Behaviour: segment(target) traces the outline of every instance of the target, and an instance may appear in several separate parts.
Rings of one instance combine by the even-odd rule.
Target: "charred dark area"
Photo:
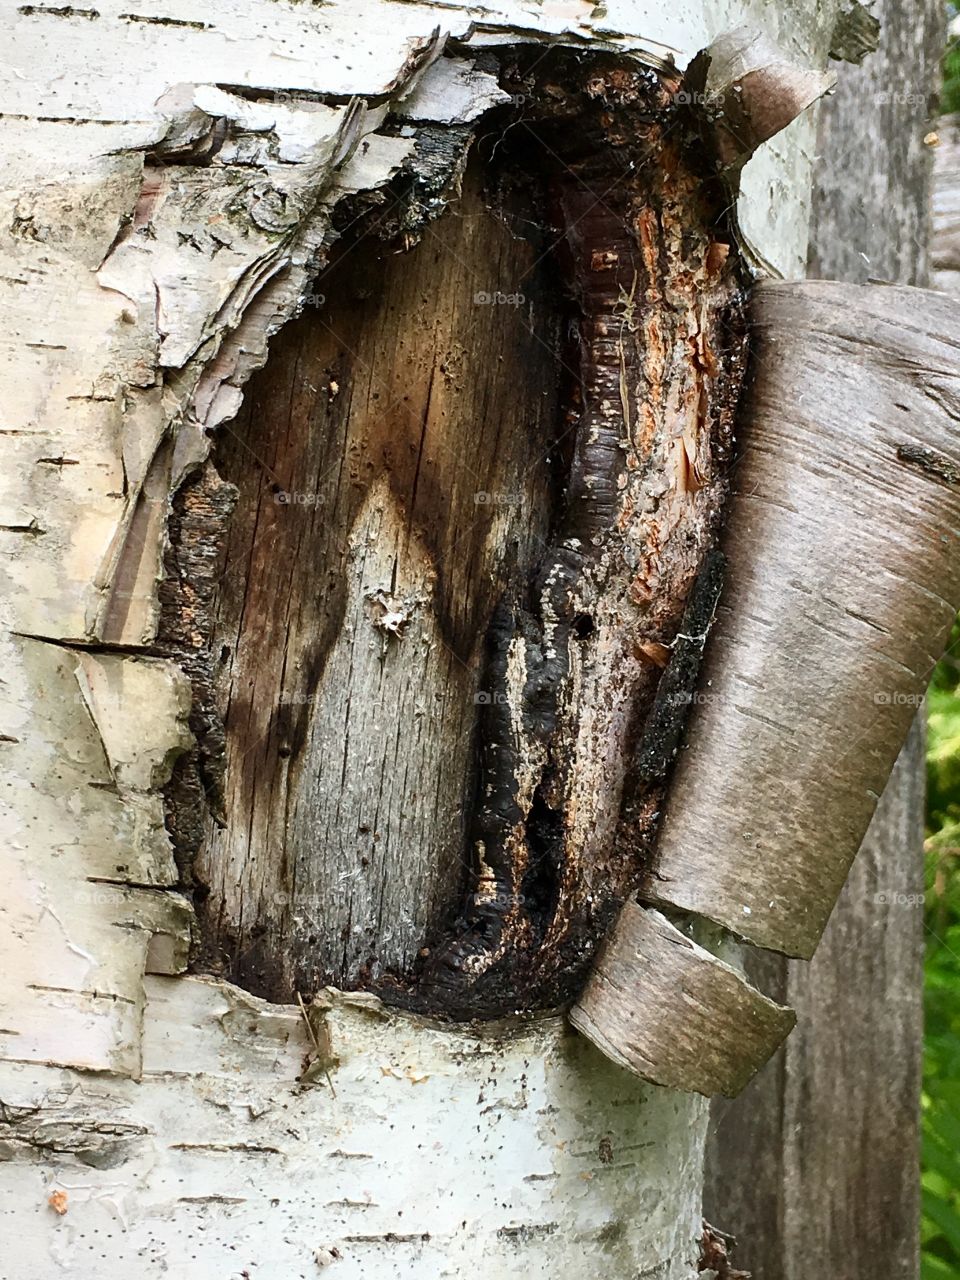
[[[339,238],[315,286],[319,296],[354,300],[337,321],[308,321],[284,365],[274,360],[251,390],[248,411],[176,500],[164,598],[163,651],[180,656],[194,681],[196,750],[182,761],[168,789],[168,819],[185,882],[197,895],[204,931],[199,967],[221,971],[258,994],[284,1001],[327,984],[376,990],[385,1000],[440,1017],[474,1020],[563,1005],[573,999],[611,919],[641,884],[723,572],[713,548],[722,512],[745,345],[736,248],[725,219],[726,196],[688,108],[675,100],[676,85],[613,55],[531,50],[488,55],[512,101],[470,127],[422,129],[413,160],[388,188],[346,199],[333,215]],[[429,564],[429,608],[458,680],[475,692],[461,816],[437,868],[431,920],[409,965],[383,964],[375,923],[365,922],[367,943],[325,936],[326,912],[288,903],[275,915],[245,905],[243,923],[227,921],[210,836],[240,794],[253,813],[259,796],[308,784],[316,701],[351,606],[343,570],[346,536],[369,500],[380,468]],[[440,379],[453,395],[459,386],[453,363],[438,362],[422,387],[423,427],[390,413],[360,442],[352,436],[342,395],[395,268],[385,264],[439,227],[471,205],[451,195],[458,183],[473,191],[527,255],[516,341],[499,317],[505,377],[523,380],[527,407],[505,413],[481,394],[478,451],[469,464],[483,490],[522,476],[525,510],[495,547],[498,512],[480,507],[468,525],[455,510],[457,443],[433,463],[423,451]],[[264,572],[275,576],[255,604],[264,653],[291,644],[276,622],[292,592],[307,639],[293,658],[269,659],[285,691],[268,714],[258,703],[254,675],[225,694],[226,671],[243,645],[211,618],[225,609],[253,626],[251,599],[230,601]],[[311,341],[320,353],[326,399],[303,433],[292,400],[288,421],[262,433],[285,382],[304,363]],[[341,450],[335,498],[285,524],[278,516],[315,450],[314,471],[325,474]],[[290,898],[309,880],[302,852],[268,822],[263,847],[274,864],[267,879]],[[356,845],[357,875],[378,875],[377,831],[361,826],[323,838]],[[240,511],[261,504],[240,539],[226,517],[238,489]],[[526,443],[508,437],[536,404],[536,431]],[[404,642],[383,637],[385,671]],[[230,764],[229,743],[249,737]],[[338,328],[340,346],[322,328]]]
[[[668,288],[690,289],[690,264],[671,260],[667,220],[688,219],[679,234],[681,256],[725,252],[721,190],[712,177],[709,158],[697,169],[698,144],[686,118],[666,105],[664,86],[657,78],[615,62],[560,54],[546,62],[517,60],[505,69],[502,82],[528,108],[496,138],[501,183],[540,181],[547,211],[550,251],[566,310],[560,375],[566,391],[558,447],[567,462],[567,481],[551,547],[534,576],[499,607],[488,634],[490,704],[478,723],[480,782],[472,839],[478,862],[474,889],[450,936],[433,945],[416,980],[389,998],[453,1018],[495,1017],[515,1010],[562,1005],[575,996],[598,945],[623,901],[636,891],[648,860],[666,780],[677,751],[722,581],[722,555],[710,549],[721,503],[745,338],[734,301],[717,326],[730,358],[713,403],[701,407],[717,493],[672,591],[605,624],[606,633],[638,625],[657,662],[642,665],[627,698],[630,728],[621,745],[631,764],[617,802],[623,812],[604,846],[587,852],[571,831],[568,813],[577,726],[570,714],[570,652],[579,648],[587,670],[598,638],[595,617],[614,608],[638,547],[624,532],[631,408],[643,400],[651,375],[641,322],[653,299],[677,308]],[[520,636],[527,665],[521,697],[511,696],[506,666]],[[683,204],[670,179],[691,164]],[[539,776],[532,789],[522,776],[536,760]]]

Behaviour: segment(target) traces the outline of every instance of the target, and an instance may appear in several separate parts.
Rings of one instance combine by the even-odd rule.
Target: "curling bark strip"
[[[752,944],[807,958],[812,956],[946,641],[960,602],[960,343],[960,306],[944,295],[915,288],[826,282],[758,284],[750,300],[751,355],[738,429],[739,450],[723,538],[727,576],[659,835],[654,866],[640,897],[650,903],[711,921]],[[723,1037],[737,989],[713,990],[715,1036],[704,1036],[705,1055],[678,1072],[685,1045],[666,1034],[673,1008],[627,978],[650,948],[640,907],[627,905],[571,1017],[606,1052],[653,1081],[686,1079],[688,1087],[737,1091],[790,1027],[758,1003],[734,1013],[744,1031],[765,1024],[765,1034]],[[690,986],[685,966],[675,960],[674,994]],[[712,1056],[718,1043],[737,1060]]]

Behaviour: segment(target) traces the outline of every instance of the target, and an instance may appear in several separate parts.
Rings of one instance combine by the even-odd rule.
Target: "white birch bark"
[[[4,892],[0,904],[0,1131],[6,1264],[9,1275],[305,1277],[330,1264],[343,1279],[466,1275],[643,1276],[677,1280],[696,1274],[705,1102],[645,1085],[611,1065],[556,1018],[484,1035],[432,1028],[363,999],[332,997],[315,1081],[297,1083],[312,1042],[297,1008],[267,1005],[222,982],[184,975],[192,907],[180,894],[159,791],[186,739],[189,684],[174,664],[137,653],[152,641],[168,496],[208,445],[207,432],[235,414],[249,373],[266,359],[267,339],[295,312],[331,235],[329,212],[341,194],[382,185],[412,153],[416,121],[470,119],[500,94],[492,78],[473,70],[471,51],[487,44],[552,39],[630,50],[656,67],[672,56],[681,67],[718,32],[750,19],[809,65],[823,65],[830,26],[822,6],[804,0],[775,15],[763,0],[496,3],[477,12],[466,5],[357,0],[318,5],[270,0],[195,0],[17,5],[4,1],[0,268],[3,617]],[[786,275],[800,275],[805,252],[813,121],[804,116],[755,156],[743,179],[740,223],[760,253]],[[203,149],[217,136],[217,165],[164,166],[146,158]],[[435,28],[461,42],[458,54],[410,71],[412,54],[429,64]],[[379,131],[391,110],[410,122],[399,134]],[[252,101],[235,89],[271,91],[276,99]]]

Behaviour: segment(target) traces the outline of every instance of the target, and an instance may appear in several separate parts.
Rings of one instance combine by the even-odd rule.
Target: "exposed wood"
[[[489,701],[480,710],[480,785],[471,834],[475,873],[471,897],[450,941],[430,956],[415,994],[427,1007],[466,1017],[561,1003],[573,995],[613,913],[638,884],[669,757],[632,785],[625,778],[663,667],[656,659],[676,637],[684,606],[717,523],[741,364],[736,302],[738,264],[722,216],[722,192],[700,178],[701,157],[677,122],[670,89],[613,60],[545,60],[540,56],[508,66],[505,84],[523,94],[526,146],[511,154],[520,171],[541,163],[556,222],[547,239],[560,238],[558,261],[571,302],[560,376],[568,391],[559,428],[567,467],[562,501],[534,570],[504,591],[488,632]]]
[[[570,1013],[571,1022],[611,1059],[644,1078],[669,1087],[735,1097],[758,1068],[764,1064],[795,1024],[794,1014],[760,994],[736,971],[674,926],[659,912],[627,903],[599,954],[586,986]]]
[[[960,416],[960,310],[952,299],[907,287],[807,283],[761,283],[751,297],[752,367],[724,544],[728,583],[707,652],[703,682],[671,788],[648,892],[653,900],[701,914],[758,945],[805,957],[812,955],[944,645],[959,602],[960,440],[954,424]]]
[[[216,614],[206,632],[217,696],[208,719],[226,732],[225,787],[194,872],[204,886],[208,959],[255,993],[287,998],[332,982],[345,988],[405,969],[463,896],[469,859],[466,824],[472,798],[476,716],[489,691],[483,687],[483,639],[494,605],[509,581],[541,556],[555,500],[550,454],[559,419],[556,366],[559,314],[538,245],[511,230],[533,214],[526,204],[491,208],[474,169],[461,199],[412,254],[402,255],[371,237],[339,258],[312,286],[319,301],[275,341],[268,367],[253,383],[243,411],[216,449],[216,466],[239,495],[225,540]],[[199,535],[209,541],[223,531],[213,519]]]
[[[771,1063],[735,1102],[714,1103],[704,1201],[706,1217],[738,1235],[735,1258],[759,1280],[803,1280],[816,1273],[866,1280],[885,1273],[911,1280],[919,1274],[918,1104],[920,1087],[922,936],[923,733],[917,724],[891,778],[818,950],[810,965],[754,951],[748,958],[748,974],[762,989],[799,1009],[798,1026]],[[814,274],[856,281],[874,276],[911,284],[926,284],[929,150],[922,141],[930,129],[928,106],[943,45],[943,9],[936,0],[872,6],[881,22],[880,48],[858,70],[842,69],[837,92],[823,103],[811,259]]]
[[[211,721],[221,717],[226,759],[199,762],[224,780],[196,855],[211,963],[258,993],[282,1000],[325,984],[370,987],[432,1013],[477,1019],[570,998],[612,914],[639,882],[674,742],[658,720],[641,730],[658,684],[691,665],[681,649],[666,678],[658,655],[669,653],[720,508],[743,345],[736,312],[737,262],[722,215],[724,189],[701,180],[702,147],[668,88],[622,59],[503,52],[501,82],[523,111],[486,124],[487,143],[460,200],[409,259],[380,247],[372,234],[395,229],[394,194],[314,287],[319,306],[278,342],[272,361],[216,455],[222,478],[240,493],[226,536],[222,587],[210,614]],[[631,744],[642,739],[625,813],[620,805]],[[197,611],[189,596],[168,595],[176,633],[178,610]],[[199,537],[221,534],[216,520]]]

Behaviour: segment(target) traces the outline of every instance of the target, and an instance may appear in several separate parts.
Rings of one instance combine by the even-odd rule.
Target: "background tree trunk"
[[[919,1102],[922,1025],[924,738],[922,716],[915,724],[815,957],[809,965],[755,952],[747,958],[747,972],[762,989],[798,1010],[797,1030],[737,1100],[714,1102],[708,1149],[705,1215],[738,1236],[737,1260],[760,1280],[797,1280],[815,1273],[864,1280],[885,1272],[907,1280],[919,1270]],[[836,93],[822,104],[809,259],[810,276],[858,282],[873,280],[927,284],[931,154],[924,140],[933,111],[944,35],[942,7],[936,2],[887,3],[871,8],[881,22],[880,47],[859,68],[844,67]]]

